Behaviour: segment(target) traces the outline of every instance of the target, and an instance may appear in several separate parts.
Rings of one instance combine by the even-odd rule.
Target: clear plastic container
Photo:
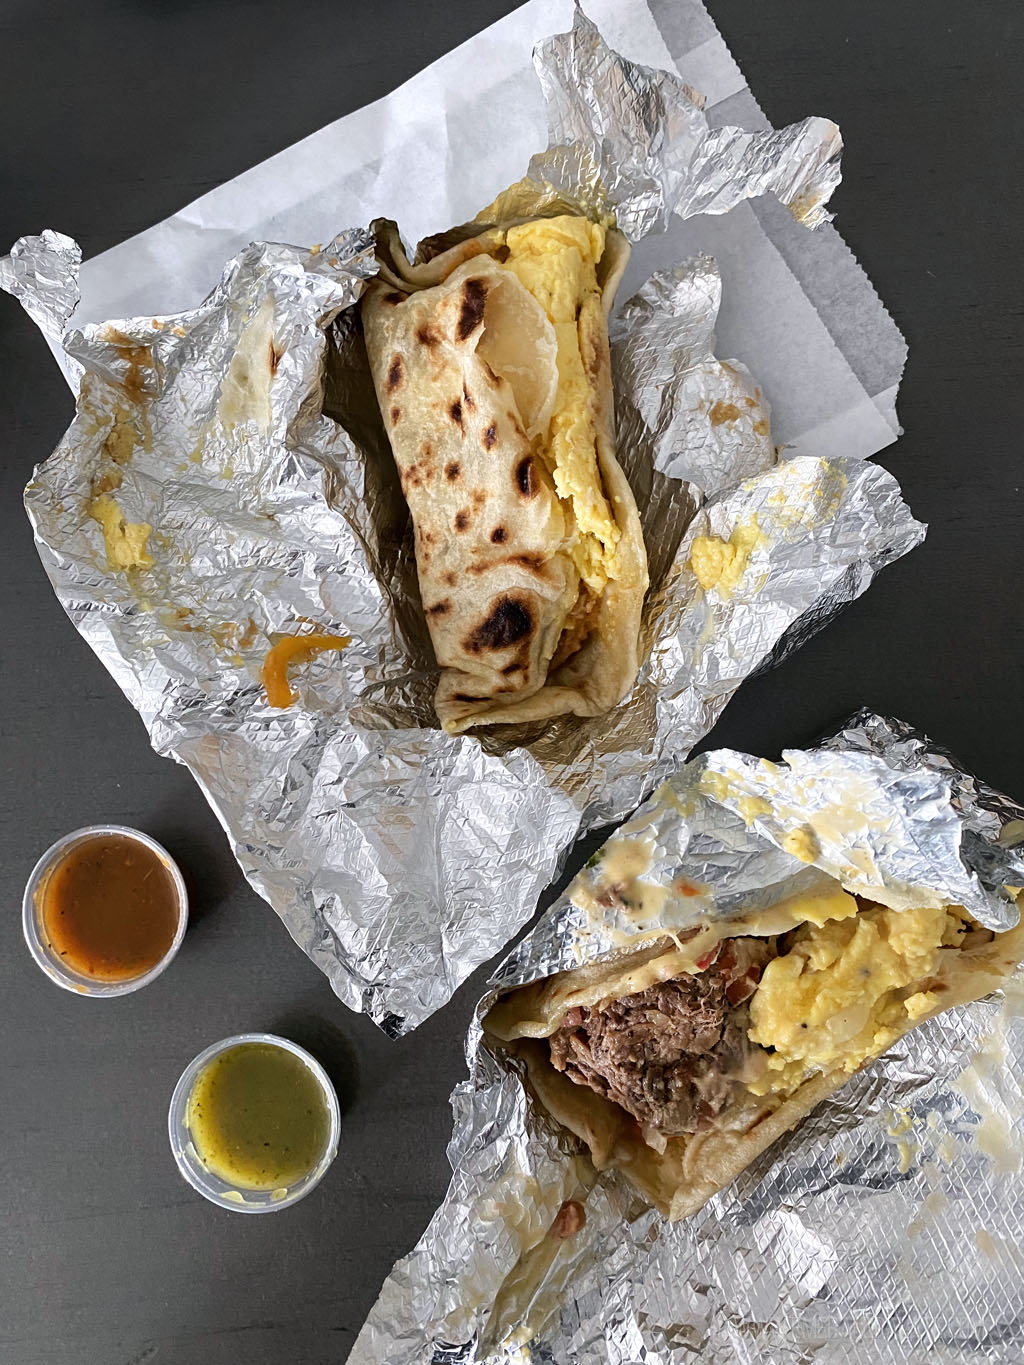
[[[312,1190],[321,1180],[337,1154],[340,1131],[340,1108],[334,1087],[321,1065],[305,1050],[288,1039],[268,1033],[247,1033],[226,1038],[210,1046],[193,1059],[180,1078],[173,1093],[168,1114],[168,1129],[171,1148],[179,1170],[187,1182],[205,1198],[222,1208],[235,1212],[254,1213],[274,1212],[294,1204]],[[329,1116],[329,1132],[324,1150],[314,1167],[303,1177],[289,1186],[267,1191],[239,1188],[225,1181],[205,1166],[195,1146],[187,1121],[189,1100],[197,1079],[206,1066],[223,1053],[240,1045],[253,1043],[276,1046],[288,1051],[303,1062],[318,1082]]]
[[[23,929],[25,940],[36,963],[55,984],[78,994],[95,997],[114,997],[137,991],[151,982],[163,972],[176,954],[184,937],[188,920],[188,895],[180,869],[164,848],[147,834],[133,828],[110,824],[82,827],[60,838],[40,858],[30,876],[23,896]],[[100,980],[81,973],[69,966],[50,945],[43,922],[43,911],[48,879],[64,858],[76,845],[102,836],[122,836],[138,841],[158,857],[171,877],[176,891],[178,919],[175,935],[166,953],[155,965],[143,974],[122,980]]]

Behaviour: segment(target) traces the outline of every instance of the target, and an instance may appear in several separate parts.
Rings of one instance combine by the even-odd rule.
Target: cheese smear
[[[593,390],[587,374],[586,356],[590,339],[600,335],[603,324],[603,307],[595,270],[605,247],[605,227],[580,217],[564,216],[532,222],[508,229],[505,241],[509,254],[505,264],[546,312],[556,336],[558,381],[554,409],[542,451],[560,499],[571,504],[579,536],[570,553],[582,580],[595,593],[601,593],[608,580],[618,577],[615,550],[621,534],[603,489],[597,454]]]

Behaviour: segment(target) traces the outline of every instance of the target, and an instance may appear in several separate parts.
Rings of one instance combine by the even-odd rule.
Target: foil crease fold
[[[618,225],[633,242],[653,230],[666,228],[671,212],[685,218],[703,213],[724,214],[741,202],[770,192],[788,207],[796,219],[811,229],[831,219],[825,206],[840,181],[841,136],[837,126],[825,118],[809,118],[783,129],[754,132],[731,126],[712,130],[703,112],[704,96],[674,75],[625,60],[607,47],[596,27],[577,6],[572,30],[537,45],[534,62],[545,98],[552,144],[584,149],[609,199],[616,205]],[[559,177],[549,161],[533,171],[557,184]]]

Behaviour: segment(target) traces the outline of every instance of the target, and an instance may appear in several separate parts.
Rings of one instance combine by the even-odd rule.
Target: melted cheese
[[[605,228],[582,217],[563,216],[528,223],[508,230],[505,236],[509,254],[505,264],[546,312],[556,334],[558,382],[553,413],[541,449],[560,499],[572,506],[578,535],[570,553],[582,581],[597,595],[609,580],[618,576],[615,552],[621,534],[603,489],[597,453],[593,389],[587,373],[583,351],[583,337],[603,327],[601,298],[595,270],[605,247]]]

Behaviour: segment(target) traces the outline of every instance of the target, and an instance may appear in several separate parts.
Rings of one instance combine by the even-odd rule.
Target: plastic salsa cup
[[[184,937],[188,920],[188,895],[180,870],[167,851],[158,842],[139,830],[114,824],[99,824],[74,830],[55,842],[39,859],[28,879],[23,898],[23,932],[28,947],[37,965],[58,986],[81,995],[101,998],[119,996],[139,990],[157,978],[174,958]],[[123,975],[116,973],[92,974],[76,965],[54,945],[47,927],[46,910],[55,875],[69,865],[70,859],[92,844],[101,847],[124,841],[135,843],[162,866],[169,883],[176,923],[167,948],[150,966],[133,974]]]
[[[275,1212],[292,1205],[309,1193],[321,1180],[337,1154],[340,1131],[340,1111],[337,1096],[331,1081],[321,1066],[309,1053],[288,1039],[270,1033],[248,1033],[229,1037],[213,1044],[195,1057],[182,1074],[173,1092],[168,1115],[168,1130],[171,1149],[181,1175],[202,1196],[218,1206],[235,1212],[254,1213]],[[298,1178],[272,1189],[254,1189],[226,1178],[206,1164],[200,1150],[201,1142],[190,1126],[190,1101],[201,1077],[217,1059],[233,1050],[249,1044],[259,1044],[286,1050],[304,1065],[317,1083],[326,1110],[328,1129],[322,1152],[310,1168]]]

